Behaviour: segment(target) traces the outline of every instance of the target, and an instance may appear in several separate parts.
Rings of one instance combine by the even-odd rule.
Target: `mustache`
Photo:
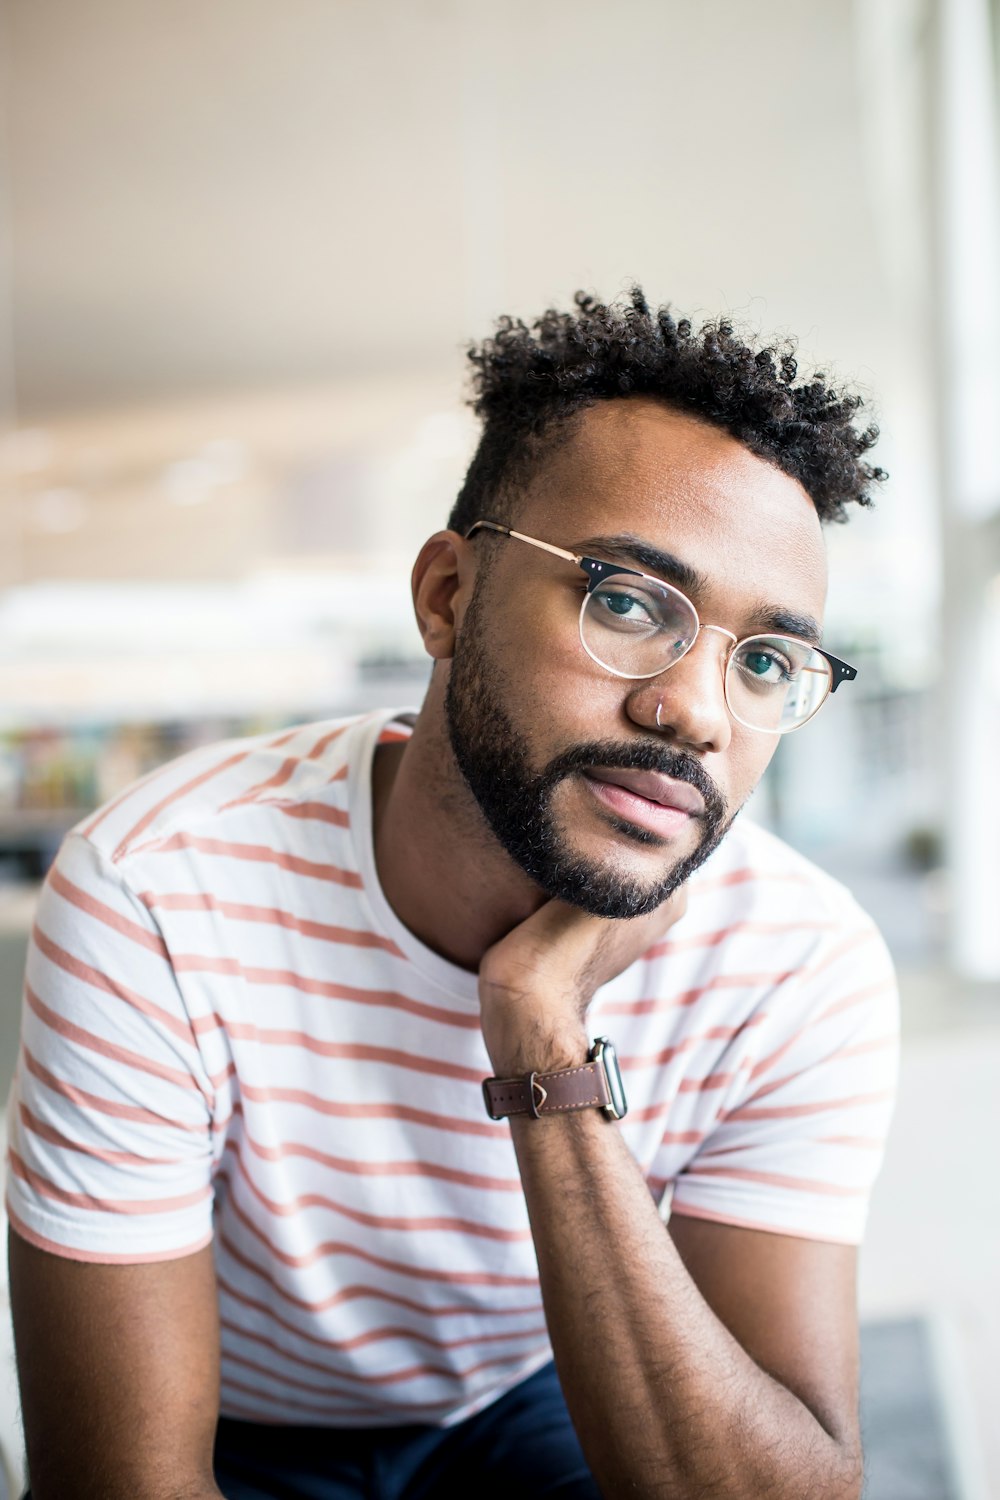
[[[554,758],[546,768],[544,779],[549,788],[568,775],[597,767],[655,772],[689,783],[701,794],[705,804],[704,820],[710,829],[716,829],[726,821],[728,809],[725,799],[717,786],[695,758],[656,742],[625,744],[613,741],[596,741],[577,745]]]

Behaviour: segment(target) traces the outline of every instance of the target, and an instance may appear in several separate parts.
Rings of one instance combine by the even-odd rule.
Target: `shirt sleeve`
[[[42,890],[28,952],[18,1064],[7,1110],[8,1138],[6,1208],[13,1227],[30,1243],[75,1260],[104,1262],[148,1262],[190,1254],[212,1240],[211,1130],[215,1092],[158,926],[109,860],[80,834],[69,835]]]
[[[859,1244],[863,1237],[871,1191],[881,1165],[897,1087],[899,1042],[898,993],[891,958],[874,924],[858,910],[853,925],[830,936],[801,970],[785,978],[762,1005],[753,1051],[719,1119],[675,1182],[670,1211],[807,1238]]]

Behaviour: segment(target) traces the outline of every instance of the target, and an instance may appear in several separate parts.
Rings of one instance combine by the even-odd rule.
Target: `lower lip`
[[[672,836],[684,829],[691,819],[691,813],[647,799],[616,784],[597,780],[585,775],[584,780],[597,799],[621,818],[637,826],[662,836]]]

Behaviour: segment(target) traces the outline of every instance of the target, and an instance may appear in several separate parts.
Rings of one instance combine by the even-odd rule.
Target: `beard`
[[[620,919],[647,915],[674,893],[718,846],[737,814],[728,817],[725,799],[698,761],[655,740],[632,743],[609,740],[577,744],[553,759],[540,772],[531,771],[528,742],[510,719],[500,692],[501,674],[486,652],[480,589],[470,602],[452,663],[446,691],[445,710],[449,739],[457,765],[493,835],[524,873],[547,894],[603,918]],[[595,767],[656,771],[693,785],[704,798],[703,833],[695,849],[659,876],[644,879],[576,853],[559,830],[552,811],[553,794],[562,780]],[[623,819],[611,817],[611,826],[625,839],[637,845],[658,845],[659,836]]]

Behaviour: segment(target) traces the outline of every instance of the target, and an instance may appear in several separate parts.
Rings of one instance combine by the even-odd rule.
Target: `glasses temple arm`
[[[466,539],[470,539],[474,532],[480,529],[488,529],[513,538],[521,540],[566,560],[571,561],[579,565],[581,560],[579,556],[567,550],[526,535],[504,525],[490,521],[482,520],[475,523],[466,534]]]

